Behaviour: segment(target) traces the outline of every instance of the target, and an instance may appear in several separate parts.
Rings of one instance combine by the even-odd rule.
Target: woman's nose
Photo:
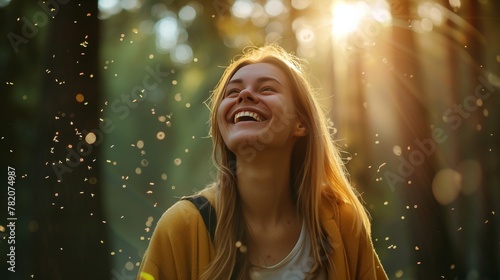
[[[240,92],[238,96],[238,103],[248,102],[253,103],[257,103],[259,99],[258,98],[251,90],[245,89],[241,91]]]

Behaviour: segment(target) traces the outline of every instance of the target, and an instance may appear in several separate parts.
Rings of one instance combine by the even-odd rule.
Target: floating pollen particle
[[[82,103],[85,99],[84,95],[80,93],[76,94],[75,98],[77,102]]]

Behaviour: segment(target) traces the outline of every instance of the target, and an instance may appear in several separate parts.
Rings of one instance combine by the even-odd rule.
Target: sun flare
[[[356,30],[363,19],[367,14],[369,10],[369,6],[365,2],[359,1],[355,3],[351,3],[339,2],[333,5],[332,10],[332,31],[333,35],[338,36],[343,36],[353,32]]]

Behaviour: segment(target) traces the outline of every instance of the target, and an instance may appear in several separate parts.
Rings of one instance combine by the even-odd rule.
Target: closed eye
[[[233,88],[226,90],[226,92],[225,96],[228,97],[239,93],[241,91],[237,88]]]
[[[266,86],[262,88],[261,91],[262,92],[277,92],[274,88],[269,86]]]

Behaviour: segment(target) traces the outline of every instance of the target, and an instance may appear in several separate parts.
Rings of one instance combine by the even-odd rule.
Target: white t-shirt
[[[298,241],[288,255],[278,263],[269,267],[257,266],[250,269],[250,275],[252,280],[270,280],[287,279],[285,280],[305,279],[307,274],[314,264],[314,262],[311,256],[311,242],[304,220]],[[323,268],[317,280],[326,280],[326,274]]]

